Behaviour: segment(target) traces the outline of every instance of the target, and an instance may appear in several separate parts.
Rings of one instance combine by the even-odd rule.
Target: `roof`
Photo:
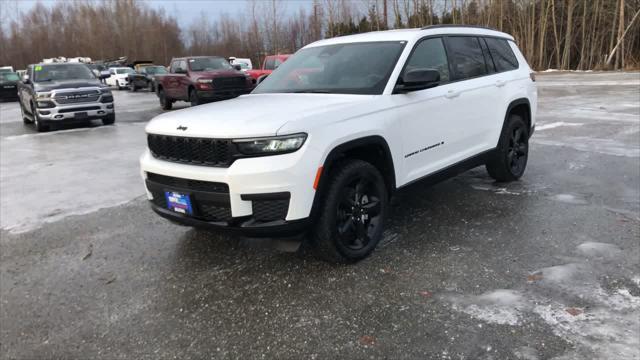
[[[53,66],[72,65],[90,65],[85,63],[79,62],[53,62],[51,63],[38,63],[32,64],[30,65],[39,66]]]
[[[171,59],[174,60],[181,60],[187,59],[206,58],[224,58],[223,56],[213,55],[206,55],[204,56],[191,56],[175,57]]]
[[[477,26],[459,25],[435,25],[422,28],[402,29],[371,32],[337,37],[317,41],[306,46],[309,47],[357,42],[394,41],[414,41],[425,36],[434,35],[456,34],[461,35],[478,35],[500,37],[510,40],[514,39],[512,36],[506,33],[491,29]]]

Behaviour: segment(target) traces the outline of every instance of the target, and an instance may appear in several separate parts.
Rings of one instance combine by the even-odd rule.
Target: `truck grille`
[[[100,92],[97,90],[87,90],[83,91],[78,91],[58,93],[55,95],[54,100],[59,104],[70,104],[92,102],[96,102],[100,96]]]
[[[213,79],[213,84],[214,88],[242,88],[246,87],[246,79],[243,75],[242,77],[233,77],[217,78]]]
[[[148,145],[151,152],[154,157],[162,160],[186,164],[219,167],[229,167],[235,159],[236,149],[231,140],[225,139],[216,139],[196,138],[148,134]]]

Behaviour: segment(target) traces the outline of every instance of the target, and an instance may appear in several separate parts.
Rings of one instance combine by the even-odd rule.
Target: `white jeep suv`
[[[275,236],[306,232],[309,245],[326,260],[352,263],[369,255],[381,239],[390,196],[394,191],[418,180],[438,181],[483,164],[497,181],[511,181],[522,177],[527,162],[529,137],[534,132],[537,92],[532,71],[510,35],[489,29],[460,26],[431,26],[426,28],[367,33],[318,41],[304,47],[257,86],[251,94],[234,99],[162,114],[147,125],[148,149],[141,157],[141,168],[151,206],[159,215],[184,225],[236,230],[250,236]]]

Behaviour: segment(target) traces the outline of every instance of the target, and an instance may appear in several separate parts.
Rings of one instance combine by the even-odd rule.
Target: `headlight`
[[[109,95],[111,94],[111,90],[107,88],[101,88],[101,93],[104,94]]]
[[[36,96],[37,99],[46,99],[51,98],[51,95],[53,95],[49,92],[43,92],[41,93],[37,93]]]
[[[214,81],[211,79],[198,79],[197,82],[202,83],[211,83]]]
[[[307,134],[302,133],[300,134],[296,134],[284,136],[248,139],[242,139],[234,140],[234,142],[241,153],[246,155],[275,154],[293,152],[299,149],[304,143],[307,137]]]
[[[55,104],[51,101],[39,101],[41,100],[37,101],[37,107],[40,108],[51,108],[55,107]]]

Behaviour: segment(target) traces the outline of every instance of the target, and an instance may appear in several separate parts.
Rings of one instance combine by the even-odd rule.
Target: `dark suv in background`
[[[0,75],[0,101],[5,100],[18,100],[17,86],[20,79],[17,73],[11,72],[2,72]]]

